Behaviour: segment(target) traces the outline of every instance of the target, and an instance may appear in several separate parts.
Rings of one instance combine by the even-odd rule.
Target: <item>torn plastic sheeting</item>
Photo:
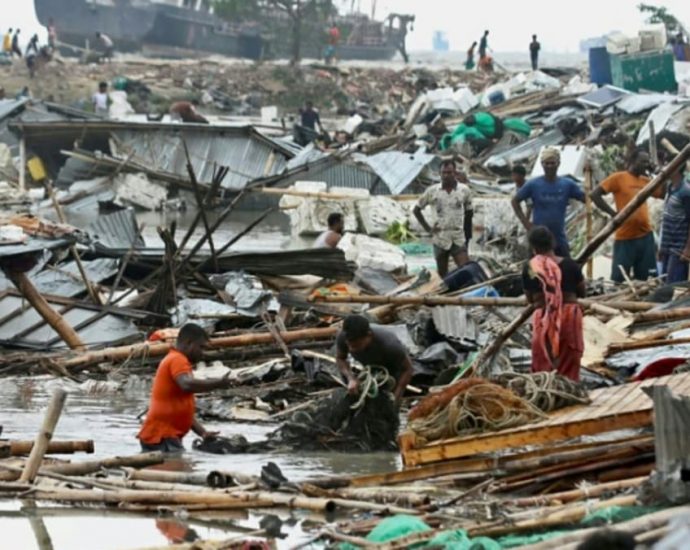
[[[484,166],[489,169],[497,169],[508,168],[516,163],[524,162],[536,157],[541,149],[544,147],[560,145],[566,138],[559,128],[554,128],[533,139],[527,141],[500,153],[490,156],[485,163]]]
[[[648,116],[638,135],[636,142],[638,146],[649,140],[649,123],[653,122],[656,134],[660,134],[663,129],[674,131],[674,127],[672,127],[672,121],[675,122],[675,115],[690,105],[687,103],[675,103],[670,102],[663,103],[656,107]],[[687,134],[687,128],[680,127],[680,131]],[[690,110],[687,112],[690,114]]]

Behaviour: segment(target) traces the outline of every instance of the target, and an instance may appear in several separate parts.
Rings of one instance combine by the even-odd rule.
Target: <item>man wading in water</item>
[[[338,368],[348,382],[347,390],[350,395],[357,395],[360,390],[360,384],[358,379],[353,373],[348,360],[349,355],[366,367],[381,367],[396,381],[392,392],[398,407],[405,390],[413,375],[413,370],[410,358],[404,346],[394,334],[381,327],[371,326],[368,320],[360,315],[350,315],[343,321],[343,329],[338,335],[336,340],[337,354],[336,358]]]
[[[171,349],[159,365],[154,379],[149,407],[145,421],[138,435],[143,451],[159,451],[171,453],[183,451],[182,439],[191,430],[201,438],[208,439],[216,437],[218,433],[206,431],[195,418],[195,399],[194,394],[230,388],[233,383],[226,377],[213,380],[200,380],[193,377],[192,364],[200,361],[208,342],[208,336],[199,325],[188,323],[180,329],[175,347]]]

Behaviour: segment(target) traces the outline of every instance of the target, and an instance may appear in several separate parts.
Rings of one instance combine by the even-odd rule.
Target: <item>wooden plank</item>
[[[630,437],[601,441],[553,446],[499,456],[485,456],[469,459],[464,459],[449,461],[380,474],[373,474],[356,477],[349,480],[348,486],[355,487],[380,486],[398,484],[430,479],[453,474],[482,472],[496,468],[501,469],[509,466],[514,462],[543,457],[552,454],[591,449],[602,445],[627,444],[631,446],[654,441],[650,435],[636,435]]]
[[[439,443],[418,449],[404,450],[403,455],[403,461],[406,467],[475,455],[479,453],[485,453],[507,448],[549,443],[585,435],[591,435],[614,430],[643,427],[651,425],[652,411],[651,409],[622,415],[588,419],[580,422],[553,426],[533,426],[528,430],[506,431],[480,435],[474,439]]]

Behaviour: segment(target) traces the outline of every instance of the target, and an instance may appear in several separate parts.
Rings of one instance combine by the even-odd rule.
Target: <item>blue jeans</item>
[[[663,258],[663,272],[666,276],[666,283],[669,284],[683,282],[688,282],[689,266],[688,262],[684,260],[677,255],[672,253],[670,253]]]

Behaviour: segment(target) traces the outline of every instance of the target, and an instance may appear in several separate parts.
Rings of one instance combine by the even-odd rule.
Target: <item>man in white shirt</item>
[[[114,50],[114,44],[111,38],[105,34],[100,32],[96,32],[96,37],[100,42],[103,49],[103,58],[108,60],[109,62],[112,61],[113,54]]]
[[[98,90],[92,97],[92,101],[94,108],[95,113],[102,116],[107,117],[109,113],[109,103],[110,101],[108,93],[108,84],[105,82],[100,82]]]

